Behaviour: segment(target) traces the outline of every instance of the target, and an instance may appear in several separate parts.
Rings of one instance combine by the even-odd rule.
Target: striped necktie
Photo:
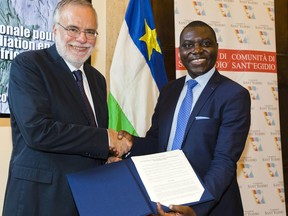
[[[186,128],[189,118],[191,110],[193,98],[193,94],[192,89],[197,85],[197,81],[192,79],[187,81],[187,90],[185,98],[184,98],[180,107],[178,115],[177,122],[176,130],[172,146],[172,150],[179,149],[181,149],[182,144],[184,137]]]
[[[89,117],[89,121],[91,126],[97,126],[95,120],[94,114],[89,101],[85,92],[83,83],[83,79],[81,70],[76,70],[78,71],[74,71],[73,73],[76,79],[76,82],[79,88],[80,92],[82,96],[83,101],[85,105],[88,117]]]

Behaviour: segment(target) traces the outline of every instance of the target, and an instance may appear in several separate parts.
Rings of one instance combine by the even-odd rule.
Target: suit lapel
[[[99,90],[97,89],[99,85],[98,85],[93,77],[92,73],[89,72],[89,68],[85,66],[85,64],[84,63],[84,68],[85,74],[87,78],[91,94],[93,102],[93,104],[95,111],[96,116],[99,128],[100,127],[102,126],[102,116],[100,112],[101,108],[100,104],[96,102],[99,102],[100,95],[99,94]],[[96,85],[96,88],[92,88],[95,87]]]
[[[165,116],[165,122],[163,125],[161,122],[161,127],[163,127],[163,132],[164,136],[160,137],[161,141],[159,142],[163,145],[162,148],[166,150],[170,134],[174,114],[179,97],[181,92],[184,85],[185,80],[185,76],[184,76],[175,81],[169,86],[167,88],[169,92],[164,94],[168,95],[169,99],[167,100],[167,104],[164,104],[160,106],[162,107],[166,107],[163,109],[160,108],[163,113],[163,116]]]
[[[65,85],[71,94],[70,96],[66,95],[68,96],[66,97],[70,97],[74,99],[75,103],[77,103],[85,116],[86,116],[87,120],[89,119],[85,106],[85,105],[80,99],[79,101],[80,97],[82,100],[82,97],[74,77],[69,68],[63,59],[58,53],[55,45],[52,45],[48,50],[49,53],[56,66],[57,70],[56,72],[62,81],[63,85]]]
[[[217,70],[216,70],[212,77],[210,79],[205,87],[202,92],[193,109],[188,121],[184,137],[184,141],[186,137],[189,130],[191,126],[195,120],[195,118],[198,114],[206,102],[217,87],[219,85],[221,76]]]

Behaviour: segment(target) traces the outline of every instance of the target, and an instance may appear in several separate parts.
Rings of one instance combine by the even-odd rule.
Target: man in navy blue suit
[[[193,21],[186,26],[182,31],[180,37],[180,54],[181,60],[187,71],[187,75],[169,83],[161,90],[152,120],[152,124],[144,138],[137,137],[133,137],[133,145],[130,156],[148,154],[172,150],[173,141],[176,136],[178,113],[182,102],[187,90],[187,81],[191,79],[197,81],[197,85],[192,89],[193,99],[190,115],[180,149],[182,149],[195,171],[203,181],[207,188],[213,196],[215,200],[209,202],[198,204],[192,207],[197,216],[243,216],[243,209],[236,175],[237,163],[243,151],[250,126],[250,112],[251,102],[249,92],[243,87],[237,83],[219,73],[215,67],[218,53],[218,44],[214,30],[207,24],[201,21]],[[183,207],[180,212],[189,212],[181,215],[192,215],[195,213],[187,210],[188,207]],[[127,132],[123,131],[118,135],[132,139]],[[165,213],[165,215],[173,215],[176,213]]]
[[[66,178],[66,174],[77,172],[104,164],[110,153],[121,155],[127,152],[132,146],[128,143],[121,143],[117,141],[117,131],[108,130],[108,115],[106,85],[105,80],[101,73],[86,62],[93,50],[96,42],[97,30],[97,20],[96,11],[87,0],[60,0],[54,12],[53,23],[53,31],[56,44],[47,49],[35,51],[28,51],[18,55],[12,63],[9,84],[9,103],[11,114],[11,120],[13,148],[11,159],[3,212],[3,216],[77,216],[78,212]],[[83,81],[84,91],[88,101],[86,107],[80,91],[76,82],[76,78]],[[78,69],[83,78],[79,79],[72,73]],[[87,115],[89,106],[92,113],[91,118]]]

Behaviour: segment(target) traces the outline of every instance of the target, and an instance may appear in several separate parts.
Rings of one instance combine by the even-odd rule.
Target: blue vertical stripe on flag
[[[129,33],[133,41],[145,58],[148,65],[149,65],[152,75],[159,90],[160,91],[163,85],[167,83],[167,80],[165,68],[163,55],[161,49],[161,53],[157,52],[153,50],[150,60],[149,59],[147,47],[146,42],[139,40],[145,33],[145,21],[152,30],[155,30],[155,25],[152,10],[150,3],[150,0],[130,0],[126,13],[125,18],[129,31]],[[161,47],[158,37],[157,38],[158,43]]]

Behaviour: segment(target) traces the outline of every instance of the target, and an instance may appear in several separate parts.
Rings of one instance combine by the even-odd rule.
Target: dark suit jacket
[[[182,148],[190,163],[214,197],[215,201],[192,206],[198,216],[210,215],[225,216],[243,216],[243,211],[240,194],[237,182],[236,175],[237,162],[244,148],[250,125],[250,108],[251,104],[249,92],[240,85],[215,71],[213,75],[202,92],[192,112],[187,126]],[[130,155],[136,155],[153,153],[166,151],[175,108],[181,91],[184,85],[185,77],[184,77],[167,84],[161,91],[152,119],[152,125],[147,133],[145,138],[134,138],[134,144]],[[201,117],[208,117],[208,119],[201,119]]]
[[[88,64],[84,64],[84,68],[89,84],[97,116],[99,128],[89,126],[88,116],[86,116],[84,103],[81,102],[81,95],[74,78],[67,65],[57,52],[54,45],[48,49],[36,51],[29,51],[18,55],[12,63],[9,84],[9,102],[11,114],[11,121],[13,145],[13,150],[10,165],[3,215],[8,216],[18,215],[33,216],[51,215],[55,216],[78,215],[66,178],[66,174],[76,172],[101,165],[108,155],[109,149],[107,132],[108,122],[108,115],[106,85],[105,79],[98,71]]]

